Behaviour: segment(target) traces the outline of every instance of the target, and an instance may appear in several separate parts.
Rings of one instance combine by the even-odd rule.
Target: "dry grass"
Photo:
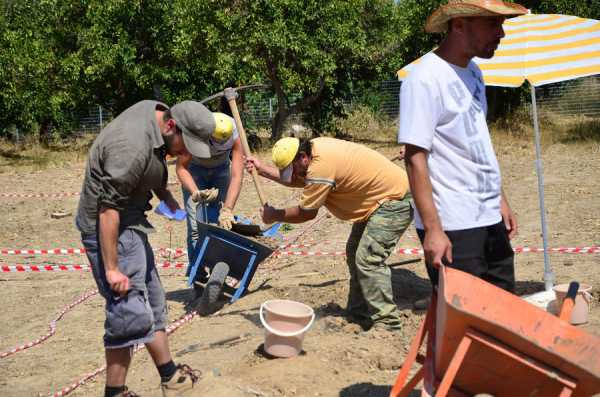
[[[79,138],[57,142],[47,145],[41,145],[34,136],[18,144],[0,139],[0,174],[13,170],[34,171],[55,167],[84,160],[96,135],[90,134]],[[582,116],[572,117],[555,116],[542,112],[540,119],[541,141],[543,147],[558,144],[572,145],[576,144],[591,145],[600,149],[600,119]],[[336,128],[342,132],[341,138],[372,145],[376,147],[396,145],[397,123],[381,118],[366,107],[357,107],[345,118],[336,120]],[[520,150],[529,150],[533,145],[533,123],[528,109],[524,107],[517,110],[510,115],[491,124],[490,129],[496,151],[501,152]],[[252,152],[259,153],[268,152],[270,131],[262,129],[259,134],[249,138],[255,138],[250,144]],[[294,131],[296,136],[310,135],[310,130],[304,129],[300,131]]]
[[[96,135],[86,135],[75,139],[71,139],[44,145],[40,144],[36,137],[29,137],[17,144],[6,140],[0,140],[0,173],[5,173],[18,169],[24,171],[35,171],[55,167],[61,167],[72,162],[78,162],[85,158],[95,136]]]
[[[546,112],[542,112],[539,117],[539,126],[542,146],[552,145],[557,143],[564,144],[592,144],[600,142],[600,118],[596,118],[583,116],[562,116]],[[490,125],[490,130],[495,141],[502,145],[516,145],[528,142],[533,143],[534,137],[533,121],[527,108],[522,107],[505,118],[501,119]]]
[[[359,106],[349,113],[347,118],[338,119],[335,123],[337,129],[342,132],[344,138],[360,142],[373,143],[389,143],[396,142],[397,128],[396,124],[380,117],[371,110],[363,106]]]

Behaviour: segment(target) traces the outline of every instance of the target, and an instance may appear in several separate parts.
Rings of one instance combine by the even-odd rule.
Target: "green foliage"
[[[344,117],[346,104],[351,97],[374,108],[381,99],[377,95],[379,81],[394,78],[397,69],[432,49],[440,38],[423,32],[423,25],[427,17],[443,0],[434,0],[181,0],[4,0],[0,8],[0,135],[8,135],[17,128],[22,133],[35,133],[45,139],[68,134],[76,121],[76,116],[90,105],[99,103],[116,114],[141,99],[156,98],[171,104],[183,99],[201,99],[226,87],[261,82],[269,82],[276,97],[277,110],[272,127],[272,137],[278,137],[287,118],[295,114],[307,114],[307,121],[317,133],[336,129],[334,118]],[[600,0],[533,0],[522,2],[534,11],[573,14],[583,17],[600,18]],[[518,91],[514,89],[502,102],[512,104]]]
[[[583,18],[600,19],[600,0],[524,0],[519,2],[519,3],[532,10],[533,13],[576,15]]]
[[[4,127],[15,126],[24,131],[36,130],[48,138],[52,127],[61,128],[68,128],[73,120],[65,109],[77,109],[78,99],[82,87],[77,83],[79,74],[80,62],[74,50],[78,30],[73,22],[79,10],[74,7],[68,7],[61,1],[46,0],[37,2],[26,1],[4,2],[0,22],[0,46],[4,49],[0,53],[0,122]]]
[[[356,82],[373,80],[380,77],[388,57],[395,49],[398,17],[394,1],[338,0],[312,0],[301,2],[294,0],[240,0],[235,2],[220,0],[205,2],[181,0],[178,6],[188,11],[180,17],[186,45],[179,52],[188,58],[208,54],[213,57],[213,64],[219,65],[214,77],[224,81],[223,72],[230,71],[237,81],[252,82],[269,81],[276,96],[278,108],[273,125],[273,137],[277,139],[287,116],[303,112],[309,114],[308,121],[318,132],[331,125],[331,116],[341,114],[343,107],[339,98],[349,97]],[[196,21],[205,21],[199,30]]]

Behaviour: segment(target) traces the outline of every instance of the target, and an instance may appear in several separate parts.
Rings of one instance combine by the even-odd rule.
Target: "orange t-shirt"
[[[409,184],[406,172],[378,152],[363,145],[333,138],[321,137],[312,140],[312,156],[304,183],[303,194],[299,206],[304,209],[317,209],[324,205],[332,214],[340,219],[355,222],[365,221],[382,203],[388,200],[402,199],[409,190]]]

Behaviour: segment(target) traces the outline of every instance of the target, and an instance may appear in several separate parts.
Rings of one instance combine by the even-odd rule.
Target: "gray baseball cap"
[[[215,129],[215,120],[212,112],[199,102],[189,100],[178,103],[171,108],[171,115],[183,132],[183,137],[184,143],[188,151],[194,156],[200,158],[210,158],[209,139]]]

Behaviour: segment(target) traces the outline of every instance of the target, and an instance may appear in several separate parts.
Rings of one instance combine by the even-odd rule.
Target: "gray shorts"
[[[104,345],[106,349],[128,347],[138,344],[144,344],[151,341],[155,331],[166,329],[167,314],[165,295],[155,264],[153,252],[144,233],[131,229],[126,229],[120,232],[118,243],[118,265],[121,272],[129,277],[130,289],[127,295],[123,297],[116,296],[106,280],[104,266],[96,235],[83,235],[82,240],[99,292],[106,300],[105,312],[106,316],[105,323]]]

